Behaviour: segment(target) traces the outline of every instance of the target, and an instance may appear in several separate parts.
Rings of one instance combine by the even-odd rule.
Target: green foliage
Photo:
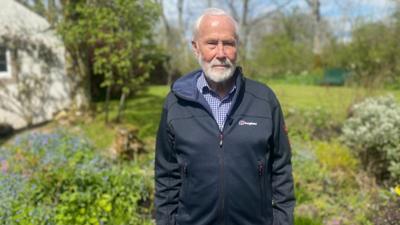
[[[121,103],[120,112],[124,107],[124,101],[127,95],[136,93],[144,87],[144,82],[148,78],[149,72],[153,67],[151,54],[160,54],[159,51],[154,51],[155,46],[152,42],[152,27],[157,20],[159,13],[158,5],[154,1],[148,0],[144,1],[134,0],[114,0],[110,1],[98,0],[95,1],[83,1],[69,2],[64,5],[65,15],[64,20],[60,22],[58,29],[69,51],[85,60],[91,62],[85,64],[88,68],[86,72],[92,70],[95,75],[102,75],[104,79],[100,85],[107,88],[106,106],[104,110],[108,111],[108,103],[110,96],[111,88],[120,90],[121,94]],[[108,120],[108,113],[105,120]]]
[[[294,224],[297,225],[321,225],[323,224],[321,220],[320,219],[304,217],[295,217],[295,219]]]
[[[352,40],[348,43],[339,43],[335,41],[325,49],[323,58],[326,64],[331,67],[341,67],[353,72],[351,80],[355,83],[370,87],[378,86],[384,84],[389,84],[394,87],[400,87],[400,58],[398,53],[400,50],[398,43],[398,37],[400,33],[400,18],[394,17],[392,22],[388,23],[380,22],[376,22],[364,23],[356,27],[352,32]]]
[[[395,193],[394,191],[390,191],[384,190],[380,192],[379,201],[376,203],[375,214],[372,218],[372,221],[373,219],[375,225],[396,225],[399,223],[400,219],[400,185],[396,187],[399,188],[399,192]]]
[[[358,164],[358,162],[351,153],[349,149],[336,141],[330,142],[316,142],[315,145],[314,150],[321,166],[331,171],[339,170],[348,171],[356,171]]]
[[[362,102],[353,106],[352,117],[347,120],[344,125],[342,139],[354,152],[360,156],[364,167],[367,171],[375,175],[380,181],[390,178],[395,181],[400,178],[400,107],[392,95],[385,97],[369,98]]]
[[[370,224],[371,206],[373,202],[375,186],[368,183],[373,183],[364,174],[358,173],[355,167],[357,160],[351,156],[347,150],[336,142],[306,142],[306,144],[295,139],[292,143],[293,152],[292,161],[295,184],[295,191],[297,202],[295,213],[298,218],[295,224],[313,224],[314,221],[317,224]],[[354,164],[347,167],[343,167],[347,163]],[[338,157],[338,159],[330,159],[333,157]],[[340,166],[334,166],[336,162]],[[328,148],[332,145],[335,148]],[[336,153],[337,149],[340,152]]]
[[[338,135],[338,131],[339,123],[333,119],[333,115],[329,113],[321,107],[311,108],[304,110],[294,108],[289,108],[285,116],[286,123],[291,137],[299,137],[304,140],[317,139],[328,139]]]
[[[152,188],[152,181],[151,176],[136,164],[128,163],[119,164],[111,162],[101,156],[85,141],[75,136],[60,131],[52,134],[30,134],[17,139],[15,144],[1,151],[1,159],[9,165],[0,174],[0,196],[11,194],[12,198],[2,198],[0,205],[1,210],[0,217],[7,224],[110,224],[151,224],[150,207]]]
[[[292,160],[295,179],[295,192],[297,201],[296,212],[296,223],[311,224],[326,224],[340,221],[341,224],[370,224],[375,213],[370,211],[373,206],[375,192],[378,188],[374,185],[371,178],[357,170],[358,160],[349,153],[347,148],[338,143],[335,139],[326,140],[336,136],[336,131],[332,133],[324,131],[321,132],[332,135],[319,136],[325,141],[305,141],[317,139],[310,134],[306,133],[317,127],[323,127],[332,124],[338,125],[344,121],[348,106],[360,96],[373,95],[386,92],[378,89],[375,93],[368,93],[363,89],[351,89],[347,87],[327,87],[290,85],[271,83],[272,87],[277,94],[287,115],[293,107],[296,113],[286,117],[293,148],[293,156]],[[150,148],[154,146],[154,139],[158,123],[164,96],[169,92],[169,86],[152,86],[144,93],[139,95],[134,99],[129,99],[127,111],[123,123],[130,124],[140,127],[139,136],[144,139]],[[101,115],[91,121],[87,120],[80,125],[87,133],[94,144],[102,144],[101,148],[106,148],[110,145],[114,135],[111,129],[101,123]],[[152,167],[153,152],[151,151],[143,162],[147,163],[146,168]],[[116,113],[117,102],[111,102],[112,115]],[[392,91],[396,95],[400,97],[400,92]],[[147,170],[152,174],[152,169]],[[316,124],[312,124],[315,119]]]
[[[303,43],[296,43],[289,37],[285,34],[274,33],[269,35],[265,37],[261,40],[260,46],[255,54],[255,58],[254,62],[258,76],[275,76],[289,74],[298,74],[311,69],[313,56],[311,51],[309,47]]]
[[[311,70],[313,65],[312,40],[312,36],[313,34],[311,18],[306,14],[302,12],[297,8],[295,8],[290,12],[288,12],[275,21],[275,25],[272,32],[259,38],[254,52],[254,56],[249,63],[251,72],[261,77],[266,77],[271,76],[276,77],[289,74],[291,75],[303,73]]]
[[[146,142],[149,142],[149,148],[154,148],[153,144],[159,121],[164,97],[167,94],[168,88],[164,86],[156,86],[150,88],[147,92],[136,96],[136,98],[128,99],[126,104],[127,106],[121,124],[132,124],[137,127],[141,127],[138,132],[138,137]],[[85,134],[93,143],[98,149],[107,149],[111,144],[115,136],[115,131],[103,123],[103,115],[99,115],[92,120],[82,119],[79,123],[79,127],[81,127]],[[117,114],[118,106],[118,102],[114,101],[111,101],[110,108],[110,116],[112,117]],[[98,103],[96,108],[102,108],[104,104]],[[100,129],[103,132],[99,132]]]

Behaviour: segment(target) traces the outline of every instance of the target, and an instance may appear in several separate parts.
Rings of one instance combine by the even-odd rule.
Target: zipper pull
[[[187,163],[185,163],[184,166],[184,172],[183,170],[185,177],[187,174]]]
[[[186,177],[187,173],[187,164],[186,161],[182,167],[182,176],[185,177]]]
[[[220,148],[222,148],[223,142],[223,135],[221,132],[220,136],[220,140],[219,144]]]
[[[258,168],[258,172],[259,176],[262,176],[263,174],[263,166],[262,162],[259,162]]]

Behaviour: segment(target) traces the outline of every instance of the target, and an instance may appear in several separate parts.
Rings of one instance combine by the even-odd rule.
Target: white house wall
[[[32,116],[32,122],[35,124],[49,120],[53,118],[54,113],[66,108],[71,104],[70,97],[70,82],[67,77],[64,68],[63,51],[58,51],[58,57],[61,67],[56,67],[46,68],[46,63],[39,59],[31,57],[29,54],[20,50],[18,55],[21,65],[18,78],[18,82],[7,84],[0,92],[1,100],[3,103],[0,109],[0,122],[4,122],[10,124],[15,128],[25,127],[27,124],[26,118]],[[45,71],[49,69],[51,71]]]
[[[11,124],[16,129],[24,127],[28,125],[29,120],[34,124],[44,122],[52,119],[55,113],[69,107],[71,103],[70,95],[71,89],[71,81],[67,76],[65,69],[65,50],[62,42],[52,30],[46,20],[13,0],[0,0],[0,35],[28,37],[29,41],[34,44],[43,45],[45,49],[50,49],[53,55],[52,60],[58,62],[54,64],[49,63],[37,56],[39,51],[34,51],[30,53],[22,48],[18,48],[18,53],[19,69],[17,82],[4,82],[0,89],[0,122]]]

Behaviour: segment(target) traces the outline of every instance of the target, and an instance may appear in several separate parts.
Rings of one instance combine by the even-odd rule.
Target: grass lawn
[[[400,91],[396,91],[376,90],[372,91],[360,88],[338,87],[327,87],[271,83],[269,85],[277,95],[285,112],[290,108],[296,108],[306,110],[311,110],[319,107],[329,113],[334,115],[334,117],[340,121],[344,120],[347,114],[348,109],[353,103],[361,100],[367,96],[382,95],[392,93],[400,101]],[[143,138],[151,143],[154,142],[155,135],[160,117],[163,101],[169,90],[169,86],[151,86],[147,91],[133,99],[128,100],[127,105],[121,125],[132,125],[139,128],[139,137]],[[104,125],[104,116],[99,109],[99,112],[94,120],[85,122],[80,125],[84,132],[95,145],[100,148],[107,148],[111,144],[114,137],[114,130],[109,128]],[[115,118],[118,105],[118,101],[111,102],[111,109],[110,118]],[[97,108],[101,109],[101,103],[99,103]]]
[[[154,141],[161,113],[162,105],[165,97],[168,92],[168,88],[165,86],[152,86],[145,92],[132,99],[128,100],[121,124],[115,125],[110,125],[113,127],[106,126],[104,123],[104,115],[101,111],[103,104],[101,103],[97,103],[98,112],[93,120],[89,121],[84,121],[79,125],[86,135],[93,143],[97,147],[101,149],[108,148],[114,139],[115,132],[113,128],[117,126],[133,126],[139,129],[139,133],[138,134],[140,138],[145,140],[146,142],[150,142],[150,148]],[[116,117],[119,103],[117,99],[111,102],[110,109],[110,120]]]
[[[354,103],[360,101],[368,96],[372,96],[392,94],[400,101],[400,91],[374,90],[369,90],[360,88],[321,86],[286,84],[270,83],[272,84],[268,84],[274,91],[278,97],[284,110],[291,108],[295,108],[307,110],[311,110],[318,107],[334,115],[339,117],[339,119],[344,119],[350,106]],[[165,86],[152,86],[149,90],[149,94],[163,98],[168,93],[169,87]]]
[[[277,84],[271,83],[270,86],[274,91],[278,97],[282,105],[284,112],[290,108],[296,108],[306,110],[311,110],[319,107],[323,110],[335,116],[340,121],[346,118],[347,113],[351,105],[362,100],[368,96],[372,96],[392,94],[400,101],[400,91],[370,90],[360,88],[321,86],[293,85],[294,84]]]

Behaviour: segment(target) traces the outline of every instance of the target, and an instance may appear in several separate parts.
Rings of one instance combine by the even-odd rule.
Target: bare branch
[[[161,8],[161,17],[165,27],[166,31],[166,32],[168,35],[171,31],[170,25],[167,18],[166,17],[164,10],[164,4],[163,6],[164,1],[163,0],[159,0],[156,2],[158,2]]]
[[[247,25],[247,19],[249,8],[249,0],[243,0],[243,7],[242,16],[241,25],[242,27]]]
[[[231,12],[232,17],[237,21],[241,21],[239,19],[238,12],[235,6],[234,1],[235,0],[225,0]]]
[[[273,10],[265,13],[253,19],[251,22],[252,25],[255,25],[260,22],[270,17],[276,13],[279,12],[293,1],[291,0],[284,1],[286,2],[277,5],[276,9]]]
[[[178,12],[178,24],[180,32],[183,33],[184,31],[183,32],[184,27],[183,22],[183,10],[184,0],[178,0],[177,8]]]

